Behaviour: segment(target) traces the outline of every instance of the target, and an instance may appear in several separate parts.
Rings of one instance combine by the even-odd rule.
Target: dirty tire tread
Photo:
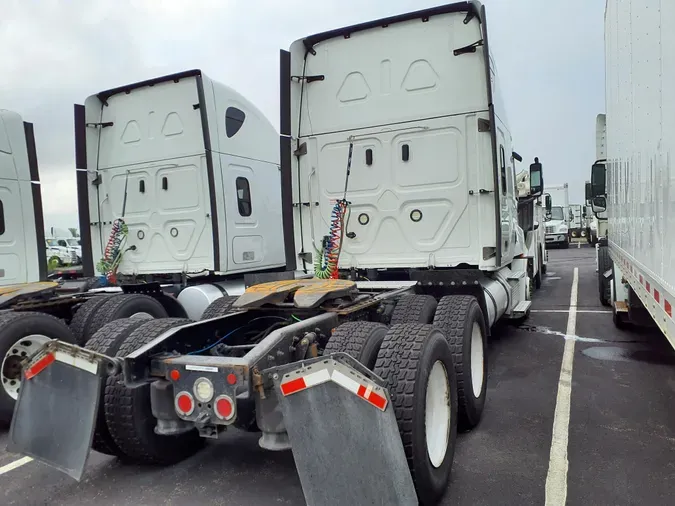
[[[107,378],[105,392],[105,415],[109,430],[115,442],[128,459],[142,464],[169,465],[180,461],[190,456],[203,446],[204,440],[194,431],[176,436],[158,436],[154,434],[154,424],[150,408],[149,391],[146,396],[140,389],[127,389],[120,374]],[[158,320],[146,321],[126,338],[118,350],[119,356],[125,356],[153,340],[162,333],[172,328],[190,323],[189,319],[167,318]],[[136,413],[139,407],[146,410],[145,419],[149,418],[153,425],[147,434],[142,433],[143,429],[148,429],[148,425],[137,427],[136,421],[143,421],[144,413]],[[141,420],[135,419],[135,413],[140,416]],[[145,436],[149,435],[150,441],[146,440]]]
[[[348,354],[370,369],[374,366],[381,343],[388,330],[387,326],[381,323],[366,321],[354,321],[344,323],[338,327],[332,334],[324,350],[324,355],[342,352]]]
[[[201,320],[205,320],[222,316],[231,312],[232,307],[233,303],[239,298],[236,296],[231,296],[225,295],[217,299],[210,303],[208,307],[204,311],[200,319]]]
[[[487,368],[486,331],[484,317],[478,301],[474,296],[464,295],[454,295],[441,298],[438,305],[434,319],[434,325],[440,328],[445,334],[452,353],[457,382],[459,426],[462,431],[473,429],[478,423],[484,407],[487,383]],[[472,377],[470,370],[465,378],[464,371],[465,362],[464,351],[465,328],[464,323],[477,308],[480,317],[479,322],[483,336],[483,359],[484,363],[483,376],[484,384],[481,391],[481,396],[477,400],[473,395],[472,383],[468,380]],[[469,368],[471,359],[469,355],[468,360]],[[472,311],[472,305],[476,308]]]
[[[598,288],[600,300],[603,306],[612,306],[611,301],[611,290],[610,281],[603,276],[604,272],[613,268],[613,263],[609,254],[608,246],[601,246],[598,250]]]
[[[75,344],[75,337],[67,325],[60,319],[45,313],[28,311],[16,312],[9,310],[0,312],[0,367],[5,357],[16,342],[33,333],[41,333],[53,339],[57,339],[71,344]],[[9,396],[0,384],[0,423],[9,424],[13,416],[15,400]]]
[[[72,319],[70,325],[71,330],[75,336],[77,344],[81,346],[85,344],[88,338],[91,334],[88,331],[88,326],[103,303],[107,300],[108,296],[103,295],[93,297],[83,303],[78,309]]]
[[[410,323],[392,326],[385,337],[379,352],[374,372],[383,379],[390,396],[402,441],[406,458],[421,505],[435,504],[447,488],[455,447],[457,420],[457,404],[455,375],[452,366],[452,360],[449,356],[450,367],[447,371],[450,384],[451,402],[451,430],[449,447],[444,462],[439,469],[447,466],[447,475],[442,478],[443,483],[434,490],[426,482],[416,467],[420,463],[414,459],[419,452],[419,441],[415,441],[413,430],[416,404],[415,393],[416,380],[421,373],[418,369],[420,359],[424,352],[425,343],[435,332],[447,343],[446,339],[441,330],[434,326],[425,324]],[[426,443],[423,443],[424,451],[426,457]]]
[[[150,296],[141,294],[120,294],[108,297],[107,303],[102,305],[99,310],[95,313],[94,317],[89,325],[87,338],[89,338],[104,326],[111,322],[125,317],[116,315],[123,305],[134,299],[139,300],[143,300],[154,308],[157,313],[156,317],[165,319],[168,315],[165,309],[157,300]]]
[[[393,325],[411,323],[417,323],[428,324],[432,322],[437,303],[434,297],[430,295],[405,295],[399,298],[391,318],[390,324]]]
[[[87,343],[85,348],[108,356],[119,356],[119,349],[124,339],[137,328],[147,322],[142,320],[124,319],[109,323],[100,329]],[[124,454],[115,442],[111,435],[105,419],[105,412],[104,403],[106,384],[104,380],[101,386],[101,393],[94,434],[92,445],[92,449],[107,455],[122,457]]]

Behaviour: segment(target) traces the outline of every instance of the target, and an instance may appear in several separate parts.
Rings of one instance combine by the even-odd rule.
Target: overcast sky
[[[306,35],[354,23],[446,3],[432,0],[177,0],[4,0],[0,28],[0,108],[15,110],[35,126],[45,212],[45,226],[77,226],[72,105],[101,90],[190,68],[199,68],[214,79],[232,86],[253,101],[278,128],[278,50]],[[595,115],[604,111],[603,19],[605,0],[485,0],[492,50],[496,60],[515,148],[528,164],[537,155],[543,163],[547,185],[569,182],[571,202],[582,203],[584,184],[595,156]]]

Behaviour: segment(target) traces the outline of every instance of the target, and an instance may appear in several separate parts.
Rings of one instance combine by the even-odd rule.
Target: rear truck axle
[[[421,281],[376,290],[372,283],[360,291],[354,282],[343,280],[291,280],[253,286],[236,301],[229,301],[199,322],[174,318],[148,320],[129,318],[114,321],[97,330],[85,348],[52,340],[23,366],[24,382],[11,429],[12,448],[81,479],[91,442],[96,450],[140,463],[172,464],[196,452],[207,438],[218,438],[229,426],[260,433],[259,446],[269,450],[293,450],[307,501],[318,504],[364,503],[375,492],[389,498],[387,504],[413,504],[411,497],[423,504],[436,504],[448,486],[457,430],[471,430],[480,422],[487,388],[486,341],[490,325],[508,311],[517,316],[513,298],[528,280],[523,272],[509,270],[485,281],[478,273],[465,294],[439,296],[449,284],[426,285],[430,293],[419,293]],[[377,467],[381,475],[371,491],[345,485]],[[345,456],[324,471],[318,463],[339,450]],[[70,408],[41,417],[45,401]],[[309,478],[317,473],[331,473],[333,480]],[[36,438],[34,434],[52,434],[51,438]]]

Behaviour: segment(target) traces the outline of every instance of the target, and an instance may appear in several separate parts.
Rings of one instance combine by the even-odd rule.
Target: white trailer
[[[672,232],[674,211],[672,194],[675,190],[675,182],[670,164],[675,156],[675,33],[670,29],[675,18],[675,3],[640,0],[608,0],[605,13],[606,109],[607,162],[593,165],[591,178],[595,209],[608,213],[607,248],[612,261],[610,269],[599,272],[599,276],[611,279],[611,301],[616,325],[623,326],[626,322],[656,324],[675,347],[675,325],[672,308],[675,303],[675,239]]]
[[[35,143],[32,124],[24,122],[17,113],[0,109],[0,286],[37,281],[46,279],[47,271],[41,197]]]
[[[546,220],[546,244],[569,248],[569,243],[570,213],[568,183],[557,185],[546,186],[544,190],[546,194],[546,207],[547,211]]]
[[[583,212],[582,205],[578,204],[570,204],[569,209],[569,216],[570,220],[569,229],[569,233],[572,238],[582,237],[585,236],[585,229],[583,219]]]

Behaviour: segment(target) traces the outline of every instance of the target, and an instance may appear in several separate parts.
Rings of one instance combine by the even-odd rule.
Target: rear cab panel
[[[128,227],[127,248],[118,272],[125,275],[162,274],[209,271],[226,274],[283,266],[282,230],[279,212],[280,200],[278,135],[272,126],[250,102],[230,88],[210,79],[197,69],[102,92],[85,101],[87,192],[94,264],[102,257],[115,219],[122,217]]]
[[[292,159],[294,217],[297,251],[317,254],[324,236],[328,234],[331,212],[336,200],[343,198],[349,147],[353,142],[353,154],[347,194],[351,212],[347,229],[356,236],[344,239],[339,268],[451,267],[464,263],[494,269],[495,257],[485,254],[484,248],[496,249],[493,153],[491,133],[482,126],[490,120],[484,52],[481,46],[474,52],[456,55],[452,52],[482,40],[481,22],[467,15],[468,3],[456,4],[456,11],[428,16],[411,14],[405,21],[334,31],[297,41],[291,47],[291,134],[294,140],[292,150],[305,145],[306,153]],[[510,166],[510,134],[499,117],[496,122],[501,133],[509,179],[509,198],[502,199],[502,206],[515,215],[515,184]],[[513,217],[502,214],[502,232],[509,248]]]
[[[119,272],[125,274],[140,274],[164,272],[195,272],[215,269],[214,247],[210,216],[211,212],[207,174],[207,158],[199,103],[197,74],[177,79],[169,79],[145,86],[103,93],[89,97],[85,103],[87,160],[89,185],[89,205],[94,263],[102,258],[114,219],[123,218],[128,227],[127,247],[135,246],[134,250],[126,251]]]
[[[46,267],[42,205],[32,124],[23,122],[18,114],[5,110],[0,110],[0,286],[12,284],[38,281],[46,278]]]

